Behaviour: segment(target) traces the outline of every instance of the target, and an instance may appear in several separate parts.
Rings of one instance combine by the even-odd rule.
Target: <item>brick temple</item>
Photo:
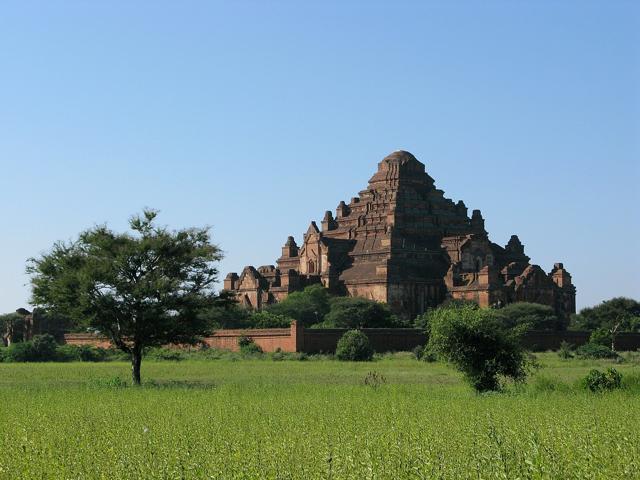
[[[497,306],[518,301],[533,302],[552,306],[560,315],[575,313],[575,288],[562,263],[556,263],[548,274],[538,265],[530,264],[523,245],[515,234],[504,247],[490,241],[480,210],[473,210],[471,218],[463,201],[455,203],[446,197],[425,170],[425,166],[407,151],[396,151],[382,160],[367,187],[348,203],[341,201],[337,207],[335,216],[327,210],[319,227],[312,220],[299,246],[292,235],[287,238],[276,266],[245,267],[241,274],[229,273],[224,281],[224,288],[235,293],[240,303],[249,308],[257,309],[283,299],[290,293],[319,282],[335,294],[357,296],[388,303],[396,314],[411,318],[450,298],[475,301],[482,307]]]

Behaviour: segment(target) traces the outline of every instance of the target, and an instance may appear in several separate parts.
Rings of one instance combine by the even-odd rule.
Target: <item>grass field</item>
[[[477,396],[450,367],[440,363],[425,363],[400,355],[364,364],[317,361],[226,360],[143,363],[143,380],[152,381],[142,388],[118,386],[118,378],[129,380],[127,363],[0,364],[0,478],[20,479],[143,478],[267,478],[402,479],[406,478],[603,479],[640,478],[640,366],[631,361],[615,366],[623,375],[626,389],[605,394],[590,394],[575,385],[591,368],[611,366],[607,361],[562,361],[554,354],[539,355],[542,367],[524,388],[510,388],[507,393]],[[369,371],[379,372],[387,381],[377,388],[363,384]]]

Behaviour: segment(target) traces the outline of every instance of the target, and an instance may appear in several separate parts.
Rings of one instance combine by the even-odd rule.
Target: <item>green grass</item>
[[[640,366],[631,361],[615,366],[626,378],[625,390],[599,395],[584,392],[576,384],[592,367],[605,368],[614,364],[607,361],[560,360],[553,353],[538,355],[542,366],[525,387],[510,387],[507,393],[477,396],[450,367],[439,363],[422,363],[400,355],[365,364],[318,361],[223,360],[143,363],[143,378],[149,382],[142,388],[116,386],[115,377],[128,380],[129,370],[127,363],[0,364],[0,478],[16,479],[137,478],[298,478],[302,479],[511,478],[533,479],[640,478]],[[386,383],[377,388],[364,385],[364,377],[372,370],[384,375]]]

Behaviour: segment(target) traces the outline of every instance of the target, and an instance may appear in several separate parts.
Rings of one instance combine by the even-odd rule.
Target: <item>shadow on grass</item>
[[[109,377],[95,377],[88,380],[87,385],[89,388],[108,389],[122,389],[126,388],[147,389],[171,389],[194,390],[204,390],[216,388],[214,382],[191,380],[175,380],[157,381],[152,379],[143,381],[141,386],[135,387],[130,380],[126,380],[118,375]]]

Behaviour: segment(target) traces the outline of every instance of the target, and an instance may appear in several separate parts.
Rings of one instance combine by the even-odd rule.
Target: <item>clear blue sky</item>
[[[640,4],[631,1],[431,2],[135,1],[44,1],[14,0],[0,6],[0,312],[11,311],[28,303],[29,291],[24,260],[98,222],[123,230],[129,215],[148,205],[161,210],[160,221],[173,227],[212,225],[214,238],[226,253],[221,273],[274,262],[288,234],[300,240],[309,223],[365,187],[379,160],[396,148],[414,152],[447,196],[482,210],[491,239],[503,245],[513,232],[519,235],[533,261],[549,271],[554,261],[563,261],[577,283],[579,308],[618,295],[640,297],[640,214]]]

